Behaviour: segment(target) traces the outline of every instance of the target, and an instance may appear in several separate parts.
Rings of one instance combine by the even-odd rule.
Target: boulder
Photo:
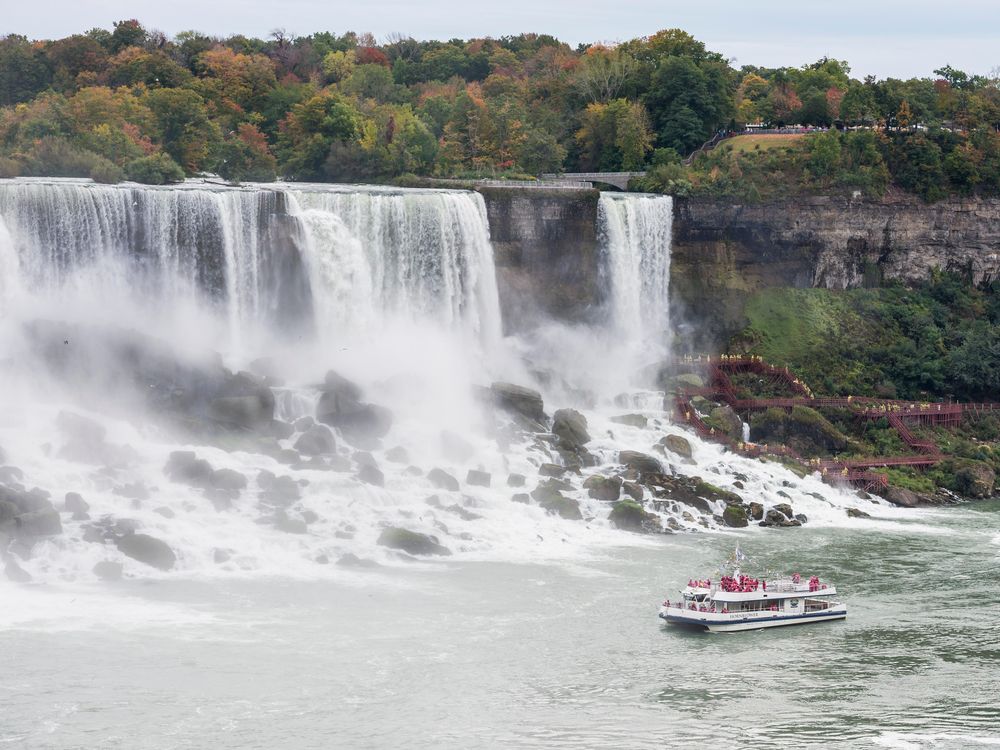
[[[368,484],[380,487],[384,487],[385,482],[383,472],[375,466],[370,464],[364,464],[360,466],[357,475],[358,479]]]
[[[692,388],[696,389],[705,387],[705,381],[700,375],[693,373],[683,373],[675,376],[673,380],[676,386],[683,388]]]
[[[385,457],[387,461],[404,464],[409,463],[409,455],[407,450],[401,446],[397,446],[386,451]]]
[[[783,513],[773,507],[765,512],[764,520],[760,521],[759,525],[765,527],[794,527],[801,526],[802,522],[796,519],[787,517]]]
[[[352,382],[331,371],[327,376],[322,394],[318,402],[316,417],[319,421],[338,428],[346,441],[357,447],[371,446],[388,433],[393,421],[391,412],[383,407],[361,401],[361,389]]]
[[[260,498],[269,504],[282,507],[290,505],[301,497],[300,485],[291,477],[286,475],[278,476],[267,470],[261,470],[257,477],[257,484],[261,491]]]
[[[377,540],[377,544],[388,548],[401,550],[412,555],[433,555],[444,556],[451,555],[451,551],[439,543],[437,538],[433,536],[398,527],[388,527],[382,531]]]
[[[566,467],[551,463],[544,463],[539,466],[538,472],[540,476],[551,477],[562,477],[567,471]]]
[[[433,468],[427,474],[427,478],[434,486],[445,490],[454,491],[458,491],[460,487],[458,480],[450,474],[439,468]]]
[[[329,427],[319,424],[314,424],[298,437],[294,444],[294,449],[307,456],[330,455],[336,450],[336,440],[333,432]]]
[[[764,506],[758,502],[749,502],[749,517],[755,521],[759,521],[763,519],[764,515]]]
[[[92,571],[100,580],[109,581],[117,581],[122,579],[123,573],[123,565],[118,562],[104,560],[95,564]]]
[[[618,500],[621,494],[622,482],[621,477],[607,477],[595,474],[587,478],[583,483],[583,488],[588,490],[589,497],[606,502],[613,502]]]
[[[634,500],[638,502],[642,502],[645,494],[641,485],[635,482],[629,481],[623,481],[622,488],[625,493]]]
[[[773,506],[775,510],[783,514],[785,517],[790,518],[794,517],[794,512],[792,508],[789,504],[785,503],[781,503]]]
[[[117,538],[115,542],[116,546],[124,555],[155,568],[162,570],[169,570],[176,564],[176,555],[167,543],[149,535],[138,533],[130,533]]]
[[[530,495],[526,493],[515,493],[511,498],[512,502],[522,503],[523,504],[530,504]]]
[[[774,407],[754,415],[751,421],[751,440],[760,443],[780,443],[788,446],[804,455],[820,455],[844,451],[848,444],[848,438],[822,415],[813,409],[805,406],[794,406],[790,413],[781,408]]]
[[[966,497],[978,499],[993,496],[996,477],[994,470],[985,464],[975,463],[964,467],[955,472],[955,486],[958,492]]]
[[[648,423],[648,419],[646,416],[639,414],[627,414],[611,417],[609,420],[615,423],[638,428],[645,428]]]
[[[466,483],[470,485],[489,487],[491,486],[491,476],[488,472],[472,469],[470,469],[467,474]]]
[[[59,513],[52,509],[22,513],[16,520],[16,534],[20,537],[54,536],[62,533],[62,527]]]
[[[224,468],[212,471],[208,484],[210,488],[233,494],[237,494],[248,486],[248,480],[244,475],[232,469]]]
[[[539,506],[543,508],[549,513],[570,520],[582,520],[582,515],[577,501],[566,497],[557,491],[553,491],[544,493],[541,499],[536,497]]]
[[[174,451],[170,455],[163,471],[168,478],[175,482],[198,487],[205,487],[210,485],[213,469],[207,460],[197,458],[194,451]]]
[[[89,518],[88,513],[90,506],[79,493],[73,492],[69,492],[65,494],[64,503],[64,510],[72,514],[73,520],[86,520]]]
[[[748,526],[749,522],[746,510],[740,505],[727,505],[723,512],[723,520],[726,526],[736,528],[740,528]]]
[[[580,451],[591,439],[588,430],[587,420],[581,413],[573,409],[561,409],[554,412],[552,431],[558,438],[561,446],[570,451]]]
[[[636,471],[641,475],[650,474],[663,474],[663,468],[659,461],[654,457],[640,452],[627,450],[619,452],[618,462]]]
[[[637,502],[630,500],[623,500],[614,505],[609,514],[609,521],[618,529],[640,533],[648,533],[660,530],[660,521],[656,515],[647,511]]]
[[[31,575],[20,567],[13,558],[7,560],[4,567],[4,571],[7,579],[15,583],[29,583],[32,579]]]
[[[515,473],[510,473],[507,479],[507,485],[510,487],[522,487],[525,485],[526,479],[524,475]]]
[[[871,518],[871,515],[865,512],[853,507],[847,507],[846,512],[847,516],[853,518]]]
[[[692,449],[688,440],[678,435],[667,435],[660,440],[658,444],[665,449],[683,458],[688,459],[692,459]]]
[[[743,422],[730,405],[724,404],[712,409],[710,413],[710,419],[712,423],[721,426],[723,432],[731,438],[735,440],[742,440],[743,430]]]
[[[337,560],[336,565],[343,567],[372,568],[381,567],[378,563],[372,560],[361,558],[351,553],[346,553]]]
[[[890,502],[898,506],[911,508],[916,507],[922,503],[924,498],[913,491],[900,487],[894,486],[890,486],[885,494],[885,498]]]
[[[544,424],[547,420],[544,410],[544,404],[540,392],[531,389],[513,384],[501,382],[494,382],[490,388],[495,404],[507,412],[522,416],[539,425]]]

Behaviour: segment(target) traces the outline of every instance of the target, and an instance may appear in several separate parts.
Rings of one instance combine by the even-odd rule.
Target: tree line
[[[946,67],[919,79],[852,79],[847,63],[825,58],[803,68],[736,67],[684,31],[672,29],[613,45],[568,45],[551,36],[534,34],[466,40],[420,41],[400,35],[379,42],[369,34],[324,32],[294,37],[278,30],[265,39],[184,32],[171,39],[132,19],[57,40],[30,40],[14,33],[0,39],[0,176],[81,176],[103,181],[171,182],[206,171],[230,180],[384,181],[408,174],[443,177],[518,176],[561,171],[625,171],[660,168],[649,187],[663,190],[682,179],[695,186],[698,175],[680,176],[678,161],[720,130],[750,124],[862,127],[880,131],[899,142],[894,159],[912,166],[916,181],[934,179],[934,147],[942,175],[966,175],[962,184],[988,191],[999,173],[1000,90],[995,77],[971,75]],[[835,145],[840,149],[828,172],[844,171],[843,152],[865,148],[839,144],[813,144],[802,158],[814,168]],[[906,170],[887,167],[891,180]]]

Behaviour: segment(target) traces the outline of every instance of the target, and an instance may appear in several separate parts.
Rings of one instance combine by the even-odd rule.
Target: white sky
[[[279,27],[294,35],[320,31],[371,31],[380,39],[395,31],[424,40],[506,35],[529,31],[552,34],[569,43],[622,40],[645,35],[664,28],[681,27],[740,65],[801,65],[825,56],[849,60],[853,74],[903,77],[931,75],[933,69],[949,64],[972,73],[986,73],[1000,64],[1000,0],[759,0],[478,0],[156,0],[0,0],[0,35],[17,32],[33,38],[57,38],[98,26],[110,28],[115,20],[136,17],[147,27],[173,34],[189,29],[222,36],[234,33],[262,36]]]

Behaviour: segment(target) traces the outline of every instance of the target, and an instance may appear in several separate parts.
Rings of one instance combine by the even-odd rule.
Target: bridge
[[[637,171],[635,172],[604,172],[582,173],[567,173],[559,174],[551,173],[539,175],[541,180],[551,182],[574,182],[599,183],[612,185],[622,190],[627,190],[629,181],[633,178],[646,176],[646,171]]]

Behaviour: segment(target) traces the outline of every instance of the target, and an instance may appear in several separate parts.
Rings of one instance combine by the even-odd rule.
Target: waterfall
[[[0,180],[0,296],[8,299],[15,289],[58,294],[69,291],[95,302],[130,297],[143,309],[169,310],[186,301],[220,310],[228,336],[228,347],[239,352],[242,340],[274,326],[289,308],[308,307],[319,333],[348,330],[371,334],[391,316],[434,321],[448,329],[461,329],[488,350],[500,339],[501,321],[485,207],[479,194],[457,191],[404,191],[362,187],[294,186],[224,188],[195,183],[169,188],[99,185],[77,180]],[[282,229],[280,219],[287,210],[298,230]]]
[[[501,338],[500,311],[485,206],[479,193],[432,190],[399,190],[325,187],[290,191],[293,210],[305,227],[305,261],[309,270],[321,330],[333,327],[377,325],[385,316],[410,316],[434,321],[450,329],[463,329],[488,350]]]
[[[640,346],[666,349],[669,344],[669,291],[672,220],[672,198],[663,196],[605,193],[600,196],[598,215],[605,256],[605,273],[609,287],[610,322],[617,335]]]

